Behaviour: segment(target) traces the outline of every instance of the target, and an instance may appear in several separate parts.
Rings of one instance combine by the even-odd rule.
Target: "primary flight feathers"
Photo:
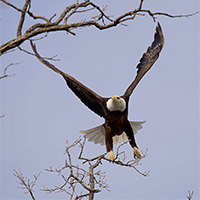
[[[164,38],[160,24],[158,23],[154,37],[153,43],[148,47],[146,52],[143,55],[137,67],[137,75],[133,81],[122,96],[115,96],[108,98],[102,97],[87,87],[71,76],[63,72],[47,61],[40,56],[37,51],[35,44],[31,43],[32,48],[38,60],[51,69],[57,73],[63,76],[68,86],[81,101],[90,109],[101,117],[105,118],[105,123],[98,127],[82,131],[85,135],[89,137],[89,140],[93,141],[96,143],[106,144],[107,152],[110,152],[110,159],[113,160],[114,159],[114,155],[112,151],[113,147],[113,143],[119,142],[123,139],[128,138],[132,147],[134,151],[134,156],[140,157],[135,140],[134,136],[134,132],[138,130],[143,126],[140,125],[144,122],[135,122],[139,124],[139,128],[134,129],[133,124],[134,122],[129,122],[128,118],[128,104],[129,98],[135,88],[141,79],[152,66],[158,58],[159,54],[162,49],[164,45]],[[118,139],[114,139],[114,136],[117,136]]]

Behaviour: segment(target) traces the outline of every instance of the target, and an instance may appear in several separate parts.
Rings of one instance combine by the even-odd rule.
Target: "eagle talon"
[[[136,159],[140,159],[141,158],[141,154],[140,153],[137,149],[136,147],[133,148],[134,154],[134,158]]]
[[[113,161],[114,159],[114,155],[112,151],[110,151],[109,159]]]

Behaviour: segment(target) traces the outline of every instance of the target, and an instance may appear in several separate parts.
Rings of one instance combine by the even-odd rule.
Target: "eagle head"
[[[106,106],[108,110],[112,112],[113,111],[119,111],[123,112],[126,108],[126,103],[124,99],[118,96],[113,96],[112,98],[108,99],[107,103],[106,101]]]

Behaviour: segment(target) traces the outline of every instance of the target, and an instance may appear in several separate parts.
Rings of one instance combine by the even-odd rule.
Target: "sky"
[[[142,160],[138,169],[143,172],[151,170],[148,177],[143,177],[133,169],[122,167],[103,161],[101,166],[97,170],[105,171],[107,183],[109,184],[111,192],[105,190],[95,195],[95,199],[155,199],[178,200],[187,199],[188,190],[194,191],[193,200],[200,199],[200,170],[199,105],[199,80],[200,14],[186,18],[170,18],[158,15],[156,19],[161,24],[165,39],[165,44],[158,60],[137,86],[131,97],[129,104],[129,121],[147,121],[135,137],[140,151],[145,151],[148,147],[148,156]],[[1,103],[0,115],[7,114],[0,119],[1,125],[1,166],[0,170],[1,182],[0,199],[31,199],[30,195],[17,187],[19,186],[13,173],[20,168],[23,175],[31,179],[41,171],[41,174],[34,189],[35,199],[69,199],[65,193],[47,194],[40,190],[45,186],[50,188],[63,183],[60,176],[44,171],[50,167],[59,169],[64,165],[66,157],[64,153],[66,140],[71,144],[81,135],[79,131],[97,126],[105,121],[85,107],[66,85],[62,77],[43,65],[34,57],[18,50],[1,56],[1,67],[0,74],[3,75],[4,68],[11,63],[22,62],[21,64],[9,67],[7,73],[16,75],[1,80]],[[71,75],[103,97],[110,97],[114,95],[122,95],[136,75],[136,67],[142,55],[153,40],[156,24],[149,15],[138,16],[133,20],[126,22],[127,26],[120,25],[116,27],[101,31],[93,27],[82,28],[75,30],[76,36],[62,32],[49,33],[47,37],[36,42],[38,52],[43,56],[50,57],[56,55],[60,60],[53,63],[60,69]],[[153,12],[164,12],[175,15],[193,13],[200,10],[199,1],[181,0],[166,1],[153,0],[144,2],[143,9],[149,9]],[[20,13],[0,2],[1,10],[1,44],[15,38]],[[55,14],[59,14],[65,7],[74,3],[75,1],[46,1],[32,1],[32,12],[49,18]],[[137,7],[140,2],[128,0],[120,2],[97,0],[93,2],[100,6],[107,5],[107,15],[116,17]],[[84,157],[93,157],[102,154],[106,151],[105,146],[97,145],[87,141],[84,152]],[[128,161],[133,158],[132,150],[127,143],[123,148],[126,152]],[[79,153],[79,148],[73,148],[72,153],[74,165],[81,162],[76,159]],[[27,16],[23,32],[35,22]],[[75,22],[84,19],[85,15],[79,14],[70,21]],[[20,0],[16,1],[12,0],[15,5],[22,8],[24,1]],[[29,42],[25,42],[20,47],[31,51]],[[114,154],[118,147],[114,146]]]

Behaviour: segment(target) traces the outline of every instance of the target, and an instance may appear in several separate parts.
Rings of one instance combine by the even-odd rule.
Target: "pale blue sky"
[[[105,171],[107,179],[111,192],[104,190],[99,194],[94,195],[96,199],[186,199],[189,190],[195,191],[193,199],[200,199],[199,170],[199,85],[199,38],[199,15],[191,17],[173,19],[160,16],[156,17],[162,27],[165,38],[165,45],[158,60],[139,84],[131,97],[129,105],[129,120],[134,121],[147,121],[142,129],[136,134],[136,140],[140,150],[149,149],[149,156],[143,160],[139,169],[142,171],[151,170],[149,177],[143,177],[132,169],[117,166],[104,162],[98,169]],[[55,194],[47,194],[39,190],[44,186],[51,187],[55,184],[62,184],[61,178],[45,171],[48,167],[57,168],[62,167],[66,158],[63,154],[66,139],[71,143],[80,136],[79,130],[87,129],[102,124],[103,120],[85,107],[69,89],[61,77],[40,63],[36,58],[19,51],[1,56],[1,75],[6,66],[10,63],[24,61],[19,65],[10,67],[7,73],[17,75],[1,80],[1,106],[0,115],[7,113],[1,121],[1,199],[30,199],[29,194],[25,195],[23,190],[17,189],[16,179],[13,175],[13,169],[21,169],[24,175],[30,178],[35,174],[42,172],[35,188],[35,199],[65,199],[69,197],[63,193]],[[93,27],[75,30],[75,37],[65,32],[50,33],[47,38],[37,42],[37,48],[41,55],[49,57],[58,54],[59,62],[53,62],[57,67],[76,78],[100,95],[106,97],[123,94],[135,76],[137,63],[142,55],[153,40],[156,24],[148,15],[137,17],[133,20],[126,23],[128,27],[118,26],[104,31],[100,31]],[[144,2],[144,9],[150,9],[154,12],[159,11],[174,14],[188,14],[199,10],[199,1],[181,0],[168,1],[152,0]],[[20,14],[7,6],[1,4],[1,44],[15,37]],[[66,6],[75,2],[73,1],[32,1],[31,9],[35,14],[49,17],[56,13],[60,13]],[[93,1],[100,6],[108,5],[107,14],[117,16],[136,8],[139,2],[127,0],[119,2],[97,1]],[[86,142],[85,157],[96,156],[105,152],[105,147]],[[132,150],[128,143],[124,148],[129,159],[132,159]],[[27,17],[25,29],[35,23]],[[21,47],[31,50],[29,42],[25,42]],[[83,19],[81,14],[77,17],[72,18],[71,22]],[[15,5],[22,7],[24,1],[18,0]],[[78,150],[74,149],[72,157],[77,158]]]

